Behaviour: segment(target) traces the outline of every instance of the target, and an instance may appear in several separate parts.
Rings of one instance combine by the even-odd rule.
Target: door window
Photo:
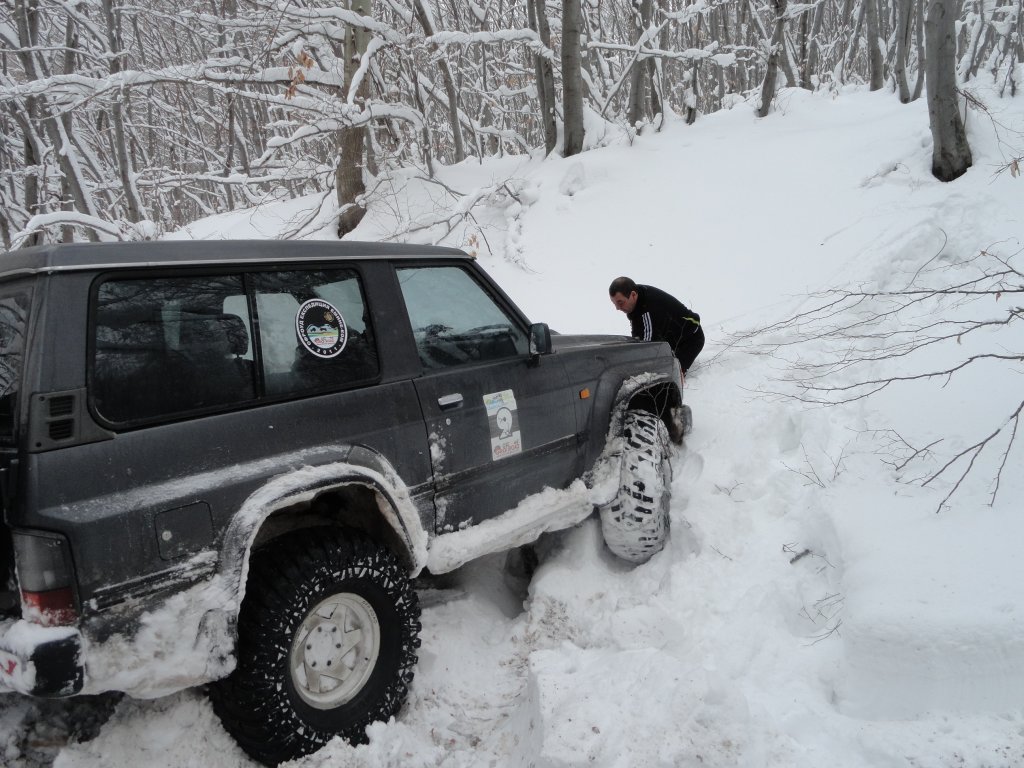
[[[424,367],[432,369],[511,358],[528,353],[528,339],[525,332],[465,270],[454,266],[435,267],[405,267],[398,270],[400,284],[414,332],[419,356]]]

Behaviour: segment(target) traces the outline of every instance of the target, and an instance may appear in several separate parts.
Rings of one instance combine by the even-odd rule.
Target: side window
[[[30,298],[28,291],[14,292],[8,289],[0,297],[0,443],[10,443],[13,439],[17,408],[17,398],[20,390],[25,336]]]
[[[98,412],[108,421],[121,423],[172,416],[181,413],[237,403],[255,398],[254,372],[250,347],[250,330],[241,275],[118,279],[101,283],[96,291],[91,393]]]
[[[375,378],[379,371],[378,356],[358,275],[354,270],[302,270],[252,274],[255,294],[265,387],[268,395],[296,394],[349,386]]]
[[[488,293],[463,269],[453,266],[399,268],[398,275],[408,312],[413,328],[420,358],[425,368],[430,369],[509,358],[529,353],[528,339],[524,331],[505,313]]]

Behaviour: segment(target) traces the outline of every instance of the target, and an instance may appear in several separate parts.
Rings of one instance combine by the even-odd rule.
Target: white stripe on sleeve
[[[650,312],[646,312],[642,315],[643,333],[643,341],[651,341],[653,332]]]

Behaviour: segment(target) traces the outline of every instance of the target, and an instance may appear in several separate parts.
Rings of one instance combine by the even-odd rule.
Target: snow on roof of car
[[[135,267],[239,264],[270,264],[305,261],[432,258],[465,259],[473,258],[459,248],[394,243],[346,241],[218,240],[214,241],[164,241],[58,244],[39,246],[8,252],[0,256],[0,278],[32,273]]]

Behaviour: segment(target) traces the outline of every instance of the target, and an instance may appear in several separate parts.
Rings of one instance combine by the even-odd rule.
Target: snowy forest
[[[347,0],[215,0],[184,3],[166,0],[3,0],[0,40],[0,235],[4,249],[57,241],[151,238],[199,218],[273,199],[318,194],[339,212],[338,235],[352,230],[390,170],[415,167],[431,179],[435,165],[540,150],[569,156],[599,145],[608,125],[628,131],[658,125],[669,109],[691,123],[705,114],[744,103],[764,117],[778,88],[835,89],[852,82],[890,90],[904,103],[927,95],[935,147],[933,174],[952,180],[971,164],[959,117],[969,99],[961,87],[982,77],[1008,97],[1016,92],[1015,65],[1021,59],[1021,0],[819,0],[803,4],[786,0],[523,0]]]

